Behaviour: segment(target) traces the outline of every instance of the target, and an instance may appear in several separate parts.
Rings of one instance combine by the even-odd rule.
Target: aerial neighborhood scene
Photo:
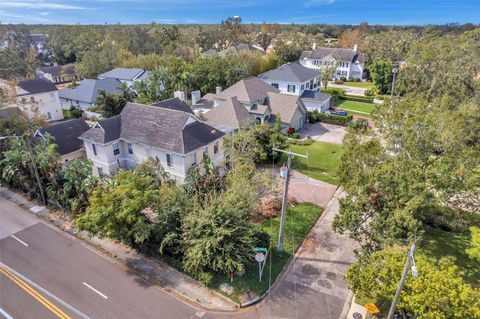
[[[151,319],[213,318],[252,319],[480,319],[480,2],[473,0],[401,0],[397,1],[309,0],[301,1],[167,0],[0,0],[0,319]]]

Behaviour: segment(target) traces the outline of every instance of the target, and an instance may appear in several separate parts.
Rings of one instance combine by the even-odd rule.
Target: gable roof
[[[204,114],[208,122],[211,122],[217,124],[223,125],[237,129],[242,127],[255,124],[256,120],[242,104],[238,100],[236,96],[227,100],[211,110]]]
[[[118,67],[116,68],[99,75],[98,78],[109,78],[123,80],[129,80],[129,81],[148,77],[150,74],[150,72],[144,69],[140,68],[124,68]]]
[[[275,69],[266,72],[257,76],[263,80],[287,81],[296,82],[305,82],[315,78],[319,76],[320,72],[316,70],[306,67],[302,65],[298,62],[289,62]]]
[[[322,59],[325,57],[330,55],[336,58],[338,58],[342,61],[348,61],[354,63],[358,60],[360,63],[364,63],[364,55],[353,49],[337,48],[319,47],[312,51],[303,51],[301,55],[300,60],[306,59]]]
[[[22,117],[26,118],[25,114],[22,112],[20,108],[16,106],[11,106],[13,107],[8,107],[0,108],[0,120],[8,120],[14,117]]]
[[[87,123],[83,119],[79,118],[61,122],[39,129],[37,133],[40,133],[41,136],[45,136],[48,132],[54,139],[53,143],[57,145],[56,150],[60,155],[68,154],[81,149],[83,147],[83,143],[78,137],[90,129]]]
[[[75,75],[75,70],[74,66],[71,66],[60,65],[56,66],[51,66],[41,67],[37,69],[37,70],[41,71],[46,74],[46,73],[50,74],[55,77],[60,76],[61,76],[62,72],[62,71],[67,74],[70,75]]]
[[[66,88],[60,90],[59,93],[60,98],[75,100],[87,103],[93,103],[95,102],[100,91],[104,90],[107,93],[114,94],[118,94],[122,91],[119,89],[121,82],[115,79],[109,79],[85,79],[79,82],[78,86],[72,89]]]
[[[108,143],[120,139],[133,143],[142,144],[151,147],[165,150],[181,154],[186,154],[219,138],[225,134],[221,131],[217,130],[205,123],[200,122],[189,113],[166,108],[132,103],[127,103],[120,115],[98,122],[98,125],[83,134],[80,138],[98,143]]]
[[[291,122],[296,111],[298,107],[302,107],[303,103],[299,103],[299,97],[294,95],[285,94],[269,92],[268,94],[269,100],[269,105],[272,111],[271,110],[272,115],[278,115],[281,117],[281,121],[285,123],[289,123]]]
[[[32,80],[25,80],[21,81],[18,83],[18,87],[19,87],[27,93],[22,93],[18,94],[18,96],[31,94],[35,94],[47,92],[57,91],[57,89],[55,85],[51,82],[47,80],[43,79],[36,79]]]
[[[266,83],[258,78],[254,77],[250,77],[245,79],[241,80],[220,93],[215,95],[214,98],[219,99],[226,100],[236,96],[239,101],[253,103],[251,102],[261,101],[263,104],[263,100],[267,97],[267,92],[280,92],[279,90]]]
[[[170,99],[164,100],[150,105],[165,108],[189,113],[194,114],[193,110],[183,101],[178,98],[179,97],[175,97]]]

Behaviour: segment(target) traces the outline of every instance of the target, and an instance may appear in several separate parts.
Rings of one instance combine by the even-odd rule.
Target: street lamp
[[[392,70],[393,76],[392,82],[391,97],[393,97],[394,93],[395,82],[397,71],[398,73],[398,69],[395,66]]]
[[[46,197],[45,196],[40,177],[37,166],[36,161],[31,145],[30,141],[28,141],[27,144],[29,153],[32,163],[32,165],[36,179],[44,205],[47,205]],[[6,140],[10,138],[22,139],[21,138],[20,136],[0,136],[0,141],[2,140]]]

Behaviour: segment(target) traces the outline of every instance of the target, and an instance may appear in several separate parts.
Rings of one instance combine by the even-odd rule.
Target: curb
[[[29,209],[36,206],[35,200],[29,200],[25,198],[26,203],[18,200],[7,193],[12,193],[24,197],[24,195],[11,190],[6,186],[0,184],[6,191],[6,192],[0,190],[0,197],[5,199],[26,210],[30,214],[38,218],[56,231],[67,236],[77,240],[82,244],[94,252],[115,262],[125,268],[133,271],[143,279],[159,287],[165,292],[187,303],[193,304],[197,307],[211,312],[224,313],[232,313],[238,311],[239,304],[217,292],[210,289],[204,286],[209,292],[229,303],[234,305],[236,309],[224,309],[212,308],[181,292],[171,288],[163,282],[150,274],[129,264],[124,260],[109,250],[103,247],[100,243],[96,243],[92,238],[75,229],[71,228],[67,230],[63,229],[64,220],[58,219],[54,220],[49,218],[50,209],[42,205],[44,208],[36,214]],[[151,258],[147,256],[145,258]],[[190,277],[190,279],[196,281]],[[183,274],[183,276],[188,276]],[[167,265],[169,267],[174,268]]]

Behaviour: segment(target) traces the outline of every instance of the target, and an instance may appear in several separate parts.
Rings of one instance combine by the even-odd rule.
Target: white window
[[[295,85],[288,85],[287,87],[287,91],[293,93],[295,93]]]
[[[120,153],[119,143],[114,143],[113,146],[113,154],[115,155],[119,155]]]
[[[133,147],[131,143],[127,143],[128,153],[129,154],[133,154]]]
[[[55,94],[54,93],[50,93],[50,99],[52,102],[55,101]]]
[[[214,145],[214,154],[217,154],[219,150],[219,142],[215,142]]]
[[[97,154],[96,145],[94,144],[92,144],[92,147],[94,155],[97,156]]]
[[[277,83],[271,83],[271,87],[272,86],[278,89],[279,88],[279,84]]]
[[[51,113],[49,112],[47,112],[47,116],[48,120],[51,120],[52,118]]]
[[[172,158],[171,154],[168,154],[167,152],[166,156],[167,166],[172,167]]]
[[[301,91],[303,91],[305,87],[304,86],[302,83],[301,87]],[[308,87],[308,82],[307,84],[307,89]]]
[[[208,147],[205,147],[203,151],[203,157],[208,156]]]

